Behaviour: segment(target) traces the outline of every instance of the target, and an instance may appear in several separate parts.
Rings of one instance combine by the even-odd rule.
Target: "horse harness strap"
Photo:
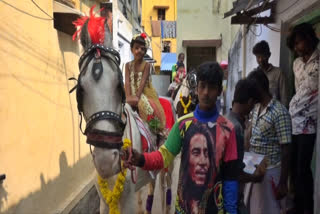
[[[125,121],[122,121],[121,117],[122,116],[114,112],[108,111],[102,111],[95,113],[89,117],[84,133],[87,137],[87,143],[94,146],[103,148],[116,149],[121,149],[122,145],[122,137],[127,121],[127,115],[124,110],[124,106],[126,99],[124,89],[122,73],[119,67],[121,61],[119,52],[111,48],[105,47],[100,44],[94,44],[83,53],[79,60],[79,67],[80,73],[78,79],[77,85],[68,92],[71,93],[76,89],[78,108],[80,116],[82,116],[83,110],[82,102],[84,89],[81,86],[81,76],[85,74],[88,66],[90,62],[94,59],[92,70],[93,79],[97,82],[101,78],[103,71],[103,67],[101,59],[103,57],[115,64],[117,69],[119,84],[119,88],[121,92],[122,98],[122,113],[125,117]],[[93,125],[99,120],[111,120],[116,122],[120,128],[120,133],[92,130]],[[70,78],[70,80],[75,80],[75,78]],[[80,127],[81,130],[81,124]]]
[[[123,122],[120,116],[120,115],[117,114],[113,112],[107,111],[101,111],[94,114],[88,119],[85,131],[84,133],[87,135],[88,131],[92,128],[93,124],[97,122],[97,121],[104,120],[112,120],[116,121],[119,125],[121,129],[122,133],[124,131],[126,124],[126,122]]]
[[[122,134],[113,132],[109,132],[97,130],[93,130],[93,131],[87,134],[87,143],[96,147],[111,149],[118,149],[120,150],[123,145],[122,138]]]

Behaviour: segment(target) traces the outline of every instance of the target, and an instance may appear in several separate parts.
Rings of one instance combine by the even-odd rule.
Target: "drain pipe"
[[[246,46],[247,38],[246,40],[247,30],[247,25],[243,24],[242,27],[242,78],[245,78],[246,76],[246,52],[247,44]]]

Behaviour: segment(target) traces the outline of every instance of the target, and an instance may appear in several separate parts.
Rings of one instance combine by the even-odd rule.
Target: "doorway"
[[[187,47],[187,67],[189,72],[190,70],[190,69],[198,67],[201,63],[208,61],[216,61],[216,48],[214,47]]]

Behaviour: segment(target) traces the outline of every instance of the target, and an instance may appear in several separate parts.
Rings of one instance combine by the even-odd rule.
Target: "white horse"
[[[195,71],[190,71],[187,75],[183,80],[180,86],[174,91],[173,104],[176,111],[178,117],[181,117],[191,112],[195,109],[197,103],[198,103],[196,91],[196,83],[197,85],[196,78],[196,71],[194,70]],[[181,98],[183,102],[186,107],[186,112],[183,110],[185,110],[181,102]],[[189,101],[191,103],[188,105]]]
[[[94,147],[92,153],[93,161],[97,172],[100,177],[107,180],[110,190],[114,188],[118,173],[124,170],[121,166],[121,158],[120,151],[124,137],[131,140],[133,148],[142,153],[141,137],[135,120],[136,116],[129,105],[125,103],[125,97],[122,74],[119,68],[120,60],[119,53],[112,48],[112,36],[106,19],[103,24],[105,29],[103,45],[93,44],[88,27],[91,17],[87,20],[83,19],[83,24],[80,35],[81,44],[85,50],[79,61],[79,65],[80,73],[78,78],[77,91],[78,112],[83,115],[86,122],[86,128],[84,133],[87,137],[87,143]],[[118,205],[120,212],[126,214],[135,213],[136,192],[143,186],[150,182],[154,183],[155,181],[149,172],[137,168],[137,179],[136,183],[131,182],[131,178],[134,177],[134,172],[127,169],[126,177],[121,196]],[[105,214],[109,213],[109,207],[101,191],[97,181],[96,185],[100,198],[100,213]],[[141,212],[141,206],[138,211]]]

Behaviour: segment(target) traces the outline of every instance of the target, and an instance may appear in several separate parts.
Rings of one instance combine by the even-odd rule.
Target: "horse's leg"
[[[172,181],[172,175],[174,167],[174,163],[170,164],[168,168],[168,172],[166,174],[167,192],[166,190],[166,214],[169,214],[170,212],[172,200],[172,193],[171,189]]]
[[[147,199],[146,204],[146,212],[144,213],[148,214],[151,214],[154,198],[154,193],[155,189],[156,179],[153,180],[148,184],[149,190]]]
[[[109,209],[105,201],[105,200],[102,195],[100,191],[99,186],[97,182],[95,182],[95,186],[99,196],[100,200],[100,214],[107,214],[109,213]]]
[[[127,174],[126,178],[126,182],[124,186],[124,189],[121,195],[120,201],[120,205],[119,206],[121,210],[121,213],[127,214],[132,213],[136,213],[132,211],[135,210],[136,201],[135,188],[135,183],[134,185],[131,181],[131,172]]]
[[[138,209],[137,213],[139,214],[143,214],[144,213],[142,203],[142,198],[141,193],[142,195],[142,190],[141,189],[135,194],[137,195]]]
[[[165,169],[164,169],[160,171],[159,176],[159,188],[160,192],[161,202],[162,213],[165,213],[166,205],[166,198],[165,194],[166,186],[165,177],[166,173]]]

